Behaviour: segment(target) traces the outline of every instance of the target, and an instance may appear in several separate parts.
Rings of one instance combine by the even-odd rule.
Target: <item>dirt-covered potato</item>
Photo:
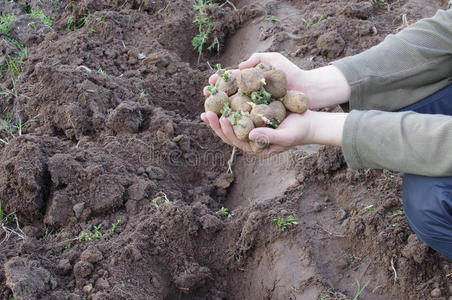
[[[238,87],[240,88],[243,93],[250,93],[254,91],[260,90],[264,85],[265,81],[264,74],[264,72],[259,69],[253,68],[248,68],[250,69],[245,69],[241,70],[237,78]]]
[[[283,103],[287,110],[288,110],[295,113],[304,113],[308,108],[309,101],[307,97],[304,93],[297,91],[288,91],[286,95],[285,95],[283,99]]]
[[[234,76],[230,75],[226,78],[220,76],[217,81],[218,87],[219,90],[224,92],[229,96],[230,96],[236,93],[238,89],[237,82],[236,78]]]
[[[262,104],[258,104],[260,105],[255,105],[253,109],[251,110],[250,117],[255,127],[263,127],[267,125],[266,120],[270,120],[274,118],[273,110],[268,106],[270,105]]]
[[[285,74],[282,70],[278,70],[274,69],[276,70],[272,70],[264,72],[264,76],[266,84],[265,87],[266,91],[270,93],[273,97],[277,98],[284,97],[287,91],[287,79]]]
[[[281,101],[274,101],[270,103],[269,106],[273,112],[273,116],[275,119],[276,117],[280,124],[285,118],[286,116],[286,109]]]
[[[262,152],[265,149],[270,145],[267,143],[257,142],[253,141],[249,141],[249,144],[254,153],[258,153]]]
[[[208,111],[212,111],[216,113],[217,115],[221,115],[221,110],[226,102],[230,102],[226,93],[222,91],[218,91],[214,94],[211,94],[206,100],[204,105],[206,113]]]
[[[240,111],[243,112],[250,112],[252,108],[252,106],[247,102],[251,102],[251,99],[244,95],[239,93],[236,94],[230,97],[231,109],[236,112]]]
[[[241,115],[237,116],[237,114],[233,114],[228,118],[231,123],[233,127],[233,130],[238,139],[243,141],[247,141],[249,140],[248,135],[251,130],[255,128],[253,123],[249,117],[244,115]]]
[[[259,69],[265,72],[265,71],[269,71],[274,69],[273,67],[264,63],[260,63],[254,67],[258,69]]]

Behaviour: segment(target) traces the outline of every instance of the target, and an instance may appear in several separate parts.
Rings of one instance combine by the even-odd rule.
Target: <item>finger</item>
[[[241,149],[246,152],[252,152],[250,145],[247,142],[239,140],[234,133],[233,130],[232,126],[229,120],[221,116],[220,121],[221,127],[223,132],[225,136],[232,144],[233,145]]]
[[[201,120],[207,123],[208,124],[209,124],[208,119],[206,117],[206,113],[202,113],[200,116]]]
[[[205,118],[211,127],[214,131],[223,141],[224,142],[228,144],[233,145],[226,137],[223,132],[218,118],[216,114],[213,112],[210,111],[205,113]]]
[[[209,84],[213,86],[215,85],[217,80],[218,80],[218,74],[216,73],[212,75],[209,78]]]
[[[254,53],[245,61],[239,64],[239,69],[242,69],[251,68],[255,66],[261,62],[261,59],[262,53]]]
[[[293,143],[293,139],[292,135],[289,130],[281,129],[274,129],[262,127],[263,128],[256,128],[251,131],[249,135],[249,138],[254,141],[260,138],[261,139],[264,137],[268,142],[270,144],[275,144],[283,146],[289,146]]]

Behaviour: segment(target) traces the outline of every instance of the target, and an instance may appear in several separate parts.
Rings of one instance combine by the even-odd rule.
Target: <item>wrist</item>
[[[348,102],[350,95],[351,89],[349,84],[343,73],[339,69],[332,65],[327,66],[307,71],[303,71],[300,75],[300,80],[303,84],[303,91],[306,93],[310,100],[310,108],[320,108],[328,106],[340,104]]]
[[[310,111],[310,124],[308,134],[306,139],[308,143],[313,144],[318,144],[336,146],[342,146],[342,139],[344,126],[348,113],[331,113]]]

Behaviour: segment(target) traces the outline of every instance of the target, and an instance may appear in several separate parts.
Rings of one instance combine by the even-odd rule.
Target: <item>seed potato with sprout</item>
[[[232,125],[234,133],[237,137],[240,140],[245,141],[249,141],[249,137],[248,136],[251,130],[255,128],[253,123],[249,117],[249,116],[237,112],[235,113],[234,113],[228,118]]]
[[[230,96],[236,93],[238,89],[237,82],[236,78],[232,75],[232,72],[225,69],[222,69],[220,64],[217,64],[217,69],[218,69],[217,73],[219,77],[217,81],[218,87],[219,90],[224,92],[229,96]]]
[[[283,103],[286,109],[292,112],[301,114],[305,112],[308,108],[308,106],[309,102],[307,97],[304,93],[297,91],[288,91],[286,95],[285,95],[283,99]]]
[[[221,91],[215,86],[211,86],[207,88],[210,94],[210,95],[206,100],[204,105],[206,113],[208,111],[212,111],[216,113],[217,115],[221,115],[221,111],[224,105],[224,104],[229,102],[229,98],[225,92]]]
[[[252,101],[247,96],[239,92],[234,95],[230,97],[231,108],[233,111],[250,112],[252,108],[252,107],[249,102]]]
[[[271,70],[264,72],[264,76],[266,84],[265,86],[265,90],[270,93],[273,97],[278,98],[283,97],[286,95],[287,89],[287,79],[285,74],[282,70],[278,70],[274,69],[276,70]]]
[[[257,104],[259,105],[255,105],[251,111],[250,116],[251,120],[252,120],[255,127],[263,127],[267,125],[270,120],[274,118],[274,114],[272,110],[269,106],[270,105],[262,104]]]
[[[274,118],[278,119],[280,123],[286,118],[286,113],[287,115],[286,109],[281,101],[277,100],[278,101],[274,101],[269,104],[270,109],[273,111]]]
[[[250,69],[245,69],[241,70],[237,78],[238,83],[238,87],[240,88],[242,92],[247,94],[256,91],[260,90],[265,84],[264,72],[262,70],[254,68],[248,68]]]

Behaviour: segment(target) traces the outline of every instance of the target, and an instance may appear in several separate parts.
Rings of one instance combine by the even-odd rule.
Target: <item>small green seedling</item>
[[[275,16],[271,15],[267,15],[264,17],[264,21],[269,22],[279,22],[279,18],[278,20]]]
[[[390,225],[395,228],[398,227],[399,224],[398,223],[394,223]]]
[[[292,226],[298,225],[300,223],[292,216],[290,216],[286,218],[282,217],[273,219],[273,223],[277,225],[281,230],[283,232],[285,231],[287,227]]]
[[[355,258],[353,254],[350,254],[346,252],[344,254],[344,258],[347,260],[353,260]]]
[[[73,244],[69,243],[63,247],[66,249],[69,249],[73,246],[71,245]]]
[[[32,10],[30,15],[31,17],[39,19],[45,26],[52,26],[52,19],[44,14],[43,10],[39,9],[35,10]]]
[[[106,75],[106,72],[101,68],[99,68],[98,71],[98,73],[102,75]]]
[[[226,216],[228,219],[232,218],[233,214],[226,208],[225,207],[221,207],[219,211],[217,212],[218,214]]]
[[[94,232],[86,233],[81,233],[78,238],[78,239],[80,242],[85,241],[91,241],[95,239],[100,239],[103,235],[101,231],[100,231],[102,227],[102,224],[98,224],[97,226],[94,226]]]
[[[403,215],[403,211],[402,210],[398,210],[392,214],[393,218],[395,216]]]
[[[358,300],[358,299],[360,295],[363,291],[368,285],[370,282],[370,278],[361,288],[360,284],[358,280],[355,280],[356,283],[358,288],[353,298],[353,300]]]
[[[365,207],[365,209],[371,211],[375,209],[375,206],[373,205],[369,205]]]
[[[110,229],[110,233],[111,235],[115,234],[116,227],[120,224],[121,220],[119,219],[114,223],[112,223],[112,228]]]
[[[6,14],[3,12],[0,18],[0,30],[4,35],[8,35],[10,30],[11,30],[11,22],[15,19],[15,15],[13,14]]]

